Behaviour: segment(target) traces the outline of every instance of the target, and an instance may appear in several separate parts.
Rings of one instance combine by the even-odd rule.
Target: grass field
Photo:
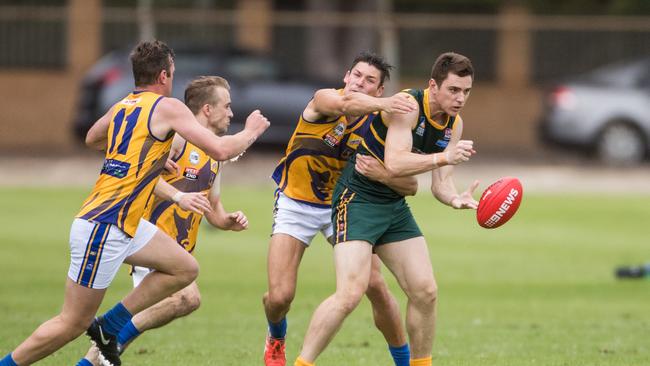
[[[440,289],[437,336],[434,348],[434,365],[568,365],[650,365],[650,281],[616,281],[612,273],[616,265],[649,261],[648,239],[650,218],[650,196],[611,196],[527,195],[515,219],[498,230],[485,230],[476,226],[472,212],[447,209],[423,193],[409,201],[429,244]],[[199,283],[203,297],[202,307],[195,314],[142,336],[123,357],[125,365],[261,365],[265,325],[260,296],[266,290],[265,259],[271,219],[272,192],[270,188],[224,187],[224,203],[228,209],[240,208],[248,214],[252,227],[245,233],[227,233],[203,227],[196,255],[202,265]],[[68,236],[71,220],[88,190],[0,188],[0,249],[0,357],[10,351],[40,324],[60,310],[68,261]],[[289,316],[288,358],[295,359],[314,307],[333,291],[334,278],[330,247],[320,238],[308,249],[301,268],[298,293]],[[392,365],[384,340],[372,325],[369,303],[365,299],[344,325],[337,337],[317,362],[319,366]],[[46,365],[73,365],[84,353],[89,341],[83,336],[39,364]],[[125,267],[111,286],[101,312],[116,302],[131,288]],[[403,307],[405,298],[392,279],[390,283]]]

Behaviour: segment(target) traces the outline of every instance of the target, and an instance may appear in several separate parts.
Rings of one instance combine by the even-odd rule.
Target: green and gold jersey
[[[442,124],[432,118],[429,109],[429,90],[408,89],[403,91],[411,96],[417,101],[420,111],[417,123],[412,130],[413,147],[411,152],[422,154],[430,154],[444,151],[451,139],[456,117],[447,116]],[[404,197],[385,185],[369,179],[355,171],[354,165],[355,157],[351,161],[342,174],[340,183],[345,186],[371,200],[383,202],[395,201]],[[384,121],[382,114],[377,114],[371,122],[368,130],[365,134],[357,153],[372,156],[383,163],[384,157],[385,141],[389,125]]]

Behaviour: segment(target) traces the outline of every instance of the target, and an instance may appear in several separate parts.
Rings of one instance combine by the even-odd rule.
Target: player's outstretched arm
[[[107,113],[98,119],[89,130],[86,136],[85,143],[88,147],[99,150],[105,150],[107,146],[108,138],[108,133],[110,118],[112,116],[112,112],[113,108],[110,108]]]
[[[411,196],[417,194],[418,182],[415,176],[395,177],[391,177],[385,167],[375,158],[367,155],[357,154],[356,157],[355,170],[368,178],[379,182],[386,185],[402,196]]]
[[[244,213],[240,211],[230,213],[226,212],[220,199],[220,180],[221,172],[219,172],[216,177],[208,197],[212,210],[212,211],[205,214],[205,217],[210,224],[220,229],[224,230],[241,231],[247,229],[248,225],[248,220]]]
[[[181,102],[174,98],[164,98],[159,103],[153,114],[151,126],[152,133],[159,138],[166,135],[170,130],[174,130],[185,139],[197,146],[204,151],[211,157],[216,160],[222,161],[230,159],[242,153],[270,126],[270,122],[257,110],[251,113],[246,121],[244,130],[234,135],[219,137],[198,123],[189,109]]]
[[[474,199],[473,195],[479,184],[478,180],[474,181],[472,185],[465,191],[459,194],[453,180],[453,166],[446,166],[432,171],[432,176],[431,191],[434,196],[440,202],[456,209],[476,209],[478,206],[478,202]]]
[[[359,92],[351,92],[345,95],[334,89],[321,89],[316,92],[312,101],[304,113],[305,118],[323,116],[337,117],[343,115],[348,115],[359,116],[379,111],[399,113],[406,113],[417,109],[417,105],[413,100],[398,94],[388,98],[375,97]]]
[[[163,179],[159,179],[154,188],[154,194],[159,197],[165,200],[174,202],[179,205],[182,209],[194,212],[200,214],[204,214],[210,212],[212,208],[208,199],[204,194],[198,192],[186,193],[178,190]]]

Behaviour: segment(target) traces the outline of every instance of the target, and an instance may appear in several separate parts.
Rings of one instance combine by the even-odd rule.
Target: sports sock
[[[131,313],[127,310],[121,302],[120,302],[114,306],[114,307],[104,314],[103,318],[104,320],[104,330],[108,333],[112,335],[117,335],[126,323],[130,321],[132,317]]]
[[[432,366],[432,358],[430,355],[429,357],[417,359],[414,359],[410,360],[410,366]]]
[[[16,362],[13,359],[11,353],[8,353],[4,358],[0,360],[0,366],[18,366]]]
[[[272,338],[279,339],[284,339],[286,335],[287,327],[287,322],[286,317],[281,320],[281,321],[277,323],[273,323],[270,321],[268,321],[269,329]]]
[[[394,361],[396,366],[410,366],[409,364],[410,354],[408,342],[402,346],[398,347],[394,347],[389,345],[389,350]]]
[[[75,365],[78,366],[93,366],[93,365],[90,361],[85,358],[83,358]]]
[[[141,334],[141,333],[135,326],[130,319],[125,326],[121,329],[118,335],[118,342],[120,345],[124,345],[128,343]]]
[[[315,364],[310,363],[304,360],[300,357],[298,357],[295,362],[294,366],[315,366]]]

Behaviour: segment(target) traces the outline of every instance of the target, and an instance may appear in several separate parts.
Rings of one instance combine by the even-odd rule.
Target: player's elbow
[[[86,136],[85,141],[85,145],[90,148],[97,149],[101,149],[102,147],[101,140],[97,139],[91,131]]]
[[[415,196],[418,190],[418,184],[417,179],[413,179],[413,182],[410,183],[405,191],[405,195],[408,196]]]

